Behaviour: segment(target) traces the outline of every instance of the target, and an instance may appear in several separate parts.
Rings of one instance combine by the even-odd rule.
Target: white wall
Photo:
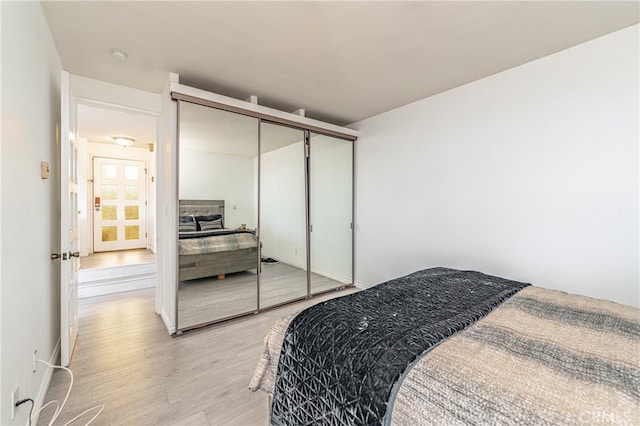
[[[60,332],[60,262],[50,260],[50,254],[60,250],[59,156],[58,152],[60,107],[60,82],[61,64],[39,2],[1,2],[2,120],[1,138],[0,189],[1,199],[0,308],[1,314],[0,425],[27,424],[29,404],[21,406],[15,419],[11,421],[10,404],[10,393],[18,384],[20,398],[33,398],[38,404],[45,396],[48,375],[42,364],[38,364],[37,371],[32,373],[32,353],[37,349],[39,358],[49,361],[56,357]],[[51,173],[50,179],[40,179],[40,161],[48,161]]]
[[[275,150],[263,153],[260,160],[260,238],[262,245],[262,257],[271,257],[306,270],[306,226],[304,148],[302,141]]]
[[[75,96],[79,98],[81,103],[89,103],[93,101],[90,105],[110,107],[117,106],[124,108],[123,109],[154,116],[159,114],[161,109],[159,94],[110,83],[73,74],[69,76],[71,89]]]
[[[352,168],[351,143],[325,136],[317,135],[311,141],[310,202],[312,231],[311,236],[311,271],[345,283],[352,283],[352,233],[350,228],[352,215]],[[262,247],[262,257],[272,257],[283,262],[303,269],[307,268],[306,249],[306,217],[304,145],[302,141],[261,154],[260,235]]]
[[[323,135],[315,135],[310,140],[310,221],[312,228],[310,235],[311,267],[313,272],[325,276],[350,285],[353,281],[352,261],[353,235],[351,225],[353,217],[352,213],[353,205],[353,147],[352,142]]]
[[[345,282],[351,283],[351,188],[352,168],[351,143],[325,136],[315,136],[312,140],[312,210],[317,203],[313,224],[316,232],[312,234],[312,271]],[[262,155],[261,238],[263,245],[263,256],[275,258],[306,270],[306,239],[304,162],[302,141]],[[225,227],[234,228],[245,222],[250,229],[255,227],[257,208],[256,186],[257,182],[257,159],[181,149],[180,160],[179,199],[225,199]]]
[[[219,154],[181,149],[179,161],[179,198],[190,200],[225,200],[225,210],[224,227],[229,228],[236,228],[244,223],[248,228],[255,229],[255,212],[256,208],[254,204],[255,181],[254,176],[254,158]]]
[[[177,204],[178,197],[177,180],[178,156],[177,141],[178,134],[177,113],[177,102],[171,100],[170,91],[171,82],[178,83],[178,74],[169,73],[161,97],[161,114],[159,122],[159,127],[157,157],[157,211],[156,215],[158,227],[157,240],[157,247],[158,251],[156,276],[159,284],[156,288],[156,313],[160,314],[169,333],[176,333],[176,303],[177,295],[176,286],[178,281],[177,262],[177,242],[175,237],[178,231]]]
[[[426,267],[439,265],[474,270],[631,305],[639,306],[639,29],[637,25],[550,56],[354,124],[360,135],[356,156],[356,280],[365,287]]]

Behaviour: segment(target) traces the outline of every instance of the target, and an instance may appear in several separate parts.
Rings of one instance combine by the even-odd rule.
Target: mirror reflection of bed
[[[179,263],[178,313],[181,327],[188,327],[230,317],[240,313],[253,312],[256,308],[256,276],[258,265],[258,243],[254,232],[250,229],[225,226],[225,200],[179,200],[179,241],[178,245]]]
[[[253,117],[185,101],[178,101],[179,129],[178,195],[179,199],[179,273],[177,297],[177,328],[179,332],[247,314],[353,284],[352,265],[352,162],[353,142],[344,139],[307,132],[299,128],[277,124]],[[218,234],[200,242],[198,237],[186,238],[185,233],[203,233],[203,222],[207,231]],[[305,156],[305,144],[309,145],[310,156]],[[185,251],[184,244],[193,246]]]
[[[284,301],[306,298],[307,293],[307,270],[270,257],[262,256],[259,263],[257,247],[258,241],[253,230],[246,228],[225,228],[225,200],[179,200],[179,291],[178,316],[182,329],[253,312],[257,309],[257,283],[258,261],[260,270],[260,308],[279,305]],[[345,280],[339,281],[311,272],[314,292],[319,293],[349,284]]]

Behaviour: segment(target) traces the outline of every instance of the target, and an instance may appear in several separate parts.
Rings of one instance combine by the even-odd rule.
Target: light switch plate
[[[44,179],[49,179],[49,171],[50,173],[49,163],[46,161],[41,161],[41,178]]]

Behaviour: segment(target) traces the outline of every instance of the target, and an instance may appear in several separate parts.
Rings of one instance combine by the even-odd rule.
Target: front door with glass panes
[[[94,191],[94,252],[110,251],[143,248],[147,247],[146,234],[146,169],[145,162],[141,161],[95,157],[93,161]]]

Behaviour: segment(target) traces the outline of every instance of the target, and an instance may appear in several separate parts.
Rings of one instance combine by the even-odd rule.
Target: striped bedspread
[[[539,425],[594,424],[640,425],[640,310],[609,302],[530,286],[520,291],[473,325],[444,341],[420,357],[400,378],[389,402],[392,414],[386,418],[392,424],[400,425],[533,424]],[[261,389],[272,394],[283,337],[294,314],[278,321],[265,340],[265,349],[250,385],[251,390]]]
[[[257,240],[255,235],[251,233],[243,233],[211,236],[199,238],[183,239],[179,240],[179,255],[193,255],[218,252],[230,251],[248,248],[257,247]]]
[[[392,423],[397,424],[554,424],[640,424],[640,314],[638,309],[599,300],[528,286],[473,326],[442,343],[418,361],[405,377],[393,405]]]

